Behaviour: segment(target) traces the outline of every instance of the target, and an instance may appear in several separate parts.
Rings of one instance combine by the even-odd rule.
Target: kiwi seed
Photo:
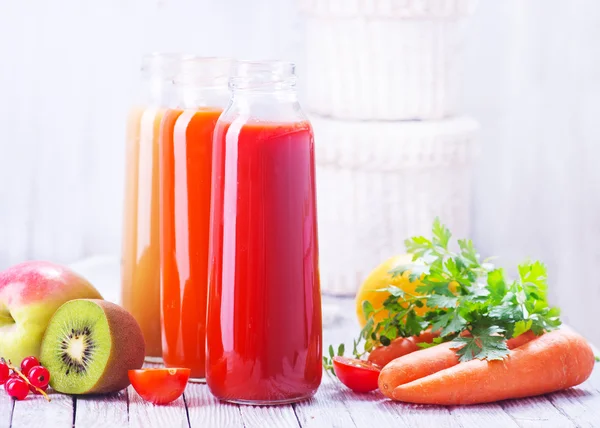
[[[86,370],[92,358],[93,352],[96,347],[95,343],[91,336],[90,327],[86,326],[81,329],[76,330],[72,328],[69,334],[62,339],[60,347],[62,352],[61,359],[66,367],[65,375],[68,375],[72,371],[78,374],[84,373]],[[80,347],[79,353],[74,355],[72,351],[72,344],[74,340],[79,345],[78,341],[84,346]]]

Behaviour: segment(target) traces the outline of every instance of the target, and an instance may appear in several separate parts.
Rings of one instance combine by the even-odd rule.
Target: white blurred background
[[[68,263],[99,254],[118,257],[120,246],[124,162],[124,117],[133,97],[142,53],[152,51],[180,51],[245,58],[282,58],[298,62],[301,80],[303,65],[303,20],[297,11],[295,0],[138,0],[0,0],[0,268],[32,257]],[[526,257],[540,258],[550,266],[552,301],[562,307],[566,320],[599,344],[600,334],[590,322],[600,295],[596,269],[600,264],[600,173],[600,48],[600,3],[596,0],[482,0],[469,23],[464,69],[462,111],[476,118],[481,124],[480,140],[483,150],[477,164],[474,191],[472,238],[485,256],[493,254],[501,257],[500,263],[510,265]]]

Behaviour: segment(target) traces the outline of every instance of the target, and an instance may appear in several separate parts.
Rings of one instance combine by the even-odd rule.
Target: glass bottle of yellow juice
[[[141,83],[137,103],[130,111],[127,122],[125,191],[122,246],[121,273],[121,302],[124,308],[130,312],[140,324],[146,343],[146,356],[152,359],[160,360],[161,354],[160,291],[159,185],[159,150],[158,141],[160,128],[164,113],[174,102],[175,91],[174,82],[176,75],[185,56],[178,54],[163,54],[158,53],[145,56],[142,61],[141,74]]]

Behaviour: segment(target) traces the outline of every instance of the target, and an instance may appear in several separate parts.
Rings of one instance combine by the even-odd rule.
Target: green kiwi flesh
[[[140,368],[143,363],[145,350],[141,330],[131,315],[117,305],[99,300],[78,299],[66,303],[59,308],[52,318],[46,331],[42,343],[40,362],[50,371],[50,387],[59,392],[69,394],[93,394],[115,392],[129,386],[128,370]]]

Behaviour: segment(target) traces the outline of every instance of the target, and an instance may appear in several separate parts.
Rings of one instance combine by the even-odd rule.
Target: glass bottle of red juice
[[[315,184],[314,141],[312,127],[300,108],[295,88],[294,64],[284,62],[241,62],[235,64],[230,81],[232,100],[216,124],[213,142],[213,168],[211,214],[211,241],[209,255],[209,284],[206,379],[211,392],[221,400],[245,404],[281,404],[295,402],[312,396],[320,385],[322,374],[322,331]]]

